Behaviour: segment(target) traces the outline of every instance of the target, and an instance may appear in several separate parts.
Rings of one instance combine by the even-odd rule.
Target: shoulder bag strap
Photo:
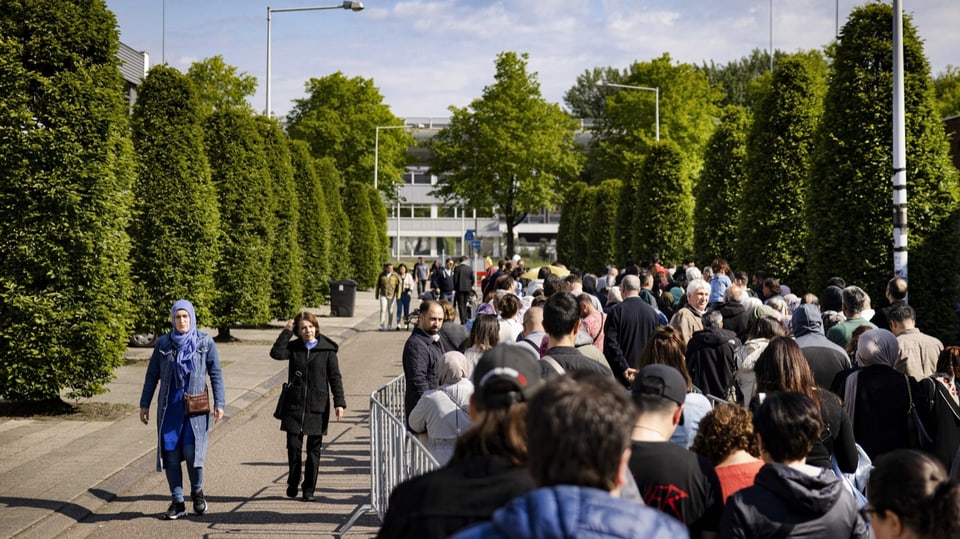
[[[565,369],[552,357],[548,355],[544,355],[541,359],[546,362],[559,374],[565,374]]]

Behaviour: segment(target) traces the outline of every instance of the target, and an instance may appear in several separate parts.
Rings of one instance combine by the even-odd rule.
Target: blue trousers
[[[165,473],[171,493],[174,502],[184,502],[182,461],[186,461],[188,474],[191,485],[191,492],[202,490],[203,468],[194,467],[195,445],[179,444],[176,449],[163,451]]]

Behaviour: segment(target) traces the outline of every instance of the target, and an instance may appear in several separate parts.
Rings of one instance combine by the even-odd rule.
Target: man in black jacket
[[[640,281],[636,275],[626,275],[621,282],[623,301],[610,309],[604,327],[604,355],[614,375],[625,387],[629,387],[636,372],[636,364],[647,341],[660,323],[656,310],[639,297],[640,289]]]
[[[454,270],[455,303],[459,314],[461,324],[466,324],[470,317],[468,305],[470,300],[470,296],[474,293],[474,273],[472,268],[468,263],[467,257],[461,256],[458,264]]]
[[[548,337],[549,347],[544,357],[552,358],[565,372],[586,371],[596,372],[608,376],[614,376],[607,366],[589,358],[575,348],[576,337],[580,330],[581,325],[579,303],[575,296],[568,293],[557,293],[547,299],[543,307],[543,325]],[[558,371],[548,360],[540,360],[545,373],[552,375]]]
[[[736,367],[736,349],[740,347],[741,343],[734,332],[722,328],[722,315],[717,310],[702,315],[704,329],[693,334],[687,346],[686,358],[687,366],[692,382],[701,392],[722,399],[726,399],[726,391],[732,381]]]
[[[409,418],[410,413],[416,405],[423,393],[438,386],[438,367],[445,351],[441,342],[439,334],[444,320],[444,310],[437,301],[428,300],[421,303],[419,311],[419,323],[405,343],[402,356],[402,361],[406,387],[404,398],[405,418]]]

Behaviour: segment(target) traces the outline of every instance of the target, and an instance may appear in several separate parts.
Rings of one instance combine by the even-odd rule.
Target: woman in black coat
[[[312,313],[304,311],[288,322],[271,349],[270,356],[277,360],[287,360],[289,364],[288,382],[281,397],[282,401],[278,406],[281,430],[286,432],[289,469],[287,496],[293,498],[297,496],[301,476],[303,441],[305,434],[307,439],[307,456],[302,485],[302,496],[304,501],[314,501],[323,436],[326,432],[330,415],[330,394],[332,393],[335,418],[339,422],[346,406],[337,355],[338,345],[319,333],[318,321]]]

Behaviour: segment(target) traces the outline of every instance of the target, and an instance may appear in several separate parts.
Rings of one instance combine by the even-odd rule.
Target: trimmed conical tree
[[[564,197],[560,221],[558,225],[557,254],[559,261],[565,264],[579,265],[581,261],[577,259],[577,245],[583,232],[577,229],[578,215],[582,205],[582,200],[587,189],[587,184],[583,182],[576,182],[567,188]]]
[[[290,147],[291,161],[294,171],[294,181],[298,188],[300,198],[298,226],[298,237],[303,259],[304,305],[315,307],[321,305],[329,291],[330,263],[328,258],[331,248],[329,211],[326,199],[327,195],[317,173],[307,142],[296,140],[286,139]]]
[[[264,324],[270,321],[271,277],[271,263],[274,241],[275,217],[271,199],[270,178],[262,140],[254,116],[244,111],[224,110],[215,112],[205,120],[205,140],[213,180],[217,190],[221,222],[221,254],[215,278],[219,294],[213,308],[214,324],[219,330],[218,340],[229,340],[231,326],[238,324]]]
[[[203,130],[199,102],[191,81],[177,70],[166,66],[154,66],[138,90],[138,98],[133,111],[132,137],[139,160],[134,188],[136,217],[130,230],[132,240],[131,261],[137,324],[140,331],[167,331],[170,326],[170,307],[177,299],[186,298],[194,304],[199,322],[209,323],[214,294],[214,272],[218,258],[219,214],[217,199],[203,145]]]
[[[276,319],[288,319],[303,307],[303,261],[298,237],[300,212],[299,208],[301,194],[294,182],[294,172],[286,136],[281,129],[277,121],[263,116],[256,116],[259,131],[263,140],[264,150],[269,177],[269,188],[270,200],[275,211],[271,268],[271,316]]]
[[[358,288],[369,289],[374,285],[382,264],[387,261],[378,258],[376,248],[376,230],[365,185],[358,182],[350,182],[344,191],[345,211],[350,218],[351,242],[351,248],[349,254],[351,265],[352,275],[358,284]]]
[[[609,264],[617,265],[615,240],[618,213],[622,189],[622,182],[618,180],[606,180],[599,185],[590,189],[595,191],[590,212],[587,252],[588,258],[582,269],[602,276],[604,267]]]
[[[4,2],[0,21],[0,261],[0,394],[3,398],[58,401],[65,388],[69,397],[89,397],[103,392],[115,369],[122,364],[131,325],[128,228],[132,203],[131,190],[134,175],[126,101],[116,55],[119,44],[116,20],[101,1]]]
[[[875,3],[855,8],[843,30],[835,55],[820,129],[817,134],[806,204],[810,285],[817,291],[831,275],[838,275],[868,291],[876,307],[882,304],[884,286],[893,273],[892,241],[892,44],[890,31],[893,12],[889,5]],[[909,300],[918,313],[918,326],[926,332],[935,334],[949,342],[956,342],[956,317],[954,309],[959,296],[955,268],[960,247],[956,229],[950,223],[957,204],[957,172],[949,163],[943,127],[936,115],[927,60],[910,18],[905,16],[903,33],[909,239],[911,254],[909,280]]]
[[[736,263],[750,271],[763,270],[791,284],[800,280],[805,257],[804,253],[806,229],[803,219],[804,185],[809,173],[809,155],[812,150],[813,138],[821,109],[824,86],[822,56],[795,54],[781,59],[774,70],[771,85],[756,108],[756,116],[747,137],[747,176],[743,191]]]
[[[737,236],[742,201],[741,194],[746,175],[746,136],[750,121],[746,110],[738,106],[728,106],[720,123],[708,142],[705,153],[704,166],[699,182],[694,188],[696,215],[696,226],[694,230],[694,248],[696,260],[707,262],[719,257],[725,258],[738,268],[735,256]]]
[[[332,279],[339,279],[354,278],[350,256],[352,248],[352,233],[350,220],[342,204],[342,184],[341,177],[332,158],[326,157],[319,159],[315,162],[317,173],[323,185],[327,203],[330,226],[330,251],[328,257],[330,264],[330,275]]]
[[[659,253],[663,260],[678,260],[691,255],[693,234],[693,202],[691,180],[684,172],[683,155],[675,142],[661,141],[653,144],[641,170],[642,185],[641,202],[637,207],[634,230],[637,248],[634,254],[638,260],[649,260],[653,253]]]
[[[371,188],[366,190],[376,233],[375,237],[377,244],[376,254],[378,259],[383,260],[388,260],[391,256],[390,239],[387,234],[387,211],[382,197],[379,191]]]

